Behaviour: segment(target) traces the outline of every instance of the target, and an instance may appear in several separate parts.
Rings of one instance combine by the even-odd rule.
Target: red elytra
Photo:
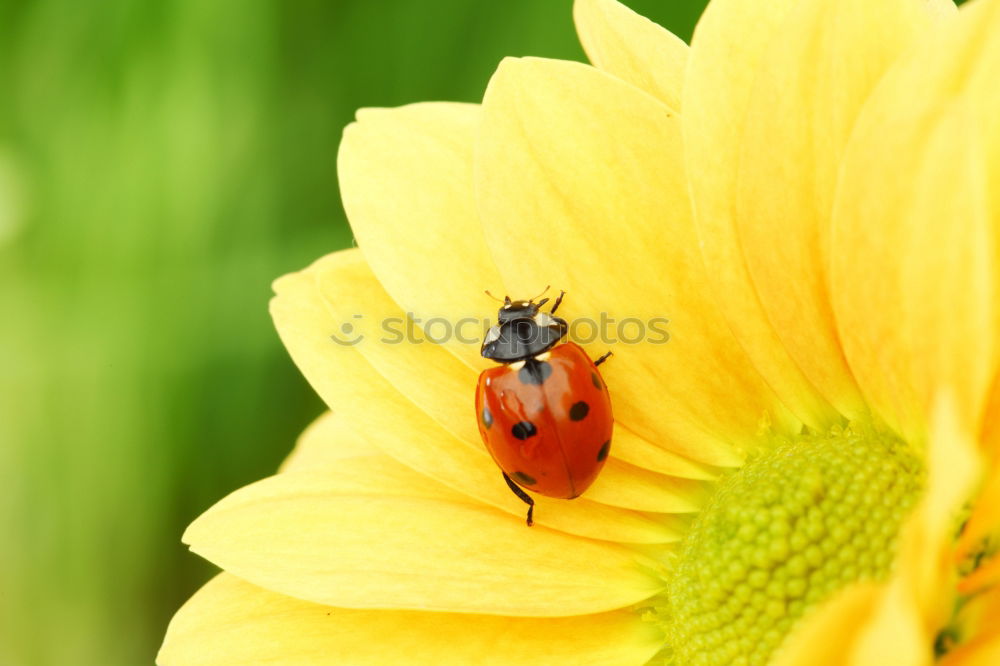
[[[559,343],[567,328],[564,321],[552,315],[561,300],[561,295],[550,313],[539,312],[546,299],[535,305],[530,301],[507,302],[500,313],[500,324],[491,330],[483,347],[483,355],[505,364],[484,370],[479,377],[476,404],[479,430],[486,447],[501,470],[512,491],[529,505],[527,524],[532,525],[533,501],[521,488],[549,497],[571,499],[580,496],[595,481],[604,465],[610,449],[613,427],[612,405],[606,385],[597,367],[608,355],[594,362],[578,344],[571,342]]]

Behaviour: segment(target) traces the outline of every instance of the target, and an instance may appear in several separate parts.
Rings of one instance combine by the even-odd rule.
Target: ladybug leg
[[[512,479],[504,472],[502,472],[503,477],[508,486],[515,495],[525,503],[528,505],[527,517],[526,522],[529,527],[533,525],[533,517],[534,501],[525,491],[512,481]]]
[[[564,290],[560,290],[560,294],[554,303],[550,311],[550,314],[554,314],[561,303],[566,293]]]
[[[596,366],[598,366],[604,362],[610,357],[614,354],[613,353],[609,351],[596,360],[594,364]]]

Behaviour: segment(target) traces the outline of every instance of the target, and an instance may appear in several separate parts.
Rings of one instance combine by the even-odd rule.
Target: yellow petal
[[[854,651],[854,663],[863,666],[879,666],[886,663],[924,665],[933,662],[932,648],[936,632],[949,620],[955,601],[955,576],[952,547],[961,509],[972,491],[981,471],[975,443],[967,424],[962,422],[958,403],[950,391],[941,391],[934,397],[927,455],[928,485],[925,495],[902,529],[896,567],[880,601],[860,633]]]
[[[694,32],[683,94],[684,121],[683,126],[685,157],[694,212],[704,260],[715,283],[710,295],[717,302],[732,331],[775,392],[794,414],[812,427],[823,429],[838,418],[836,412],[819,394],[796,363],[789,356],[761,304],[746,265],[736,225],[736,195],[739,154],[748,104],[758,67],[786,15],[797,0],[715,0],[709,4]]]
[[[985,561],[972,573],[961,581],[956,590],[962,594],[972,594],[980,590],[992,588],[1000,583],[1000,558],[995,554]]]
[[[351,464],[314,472],[292,472],[273,476],[232,493],[193,522],[183,537],[192,550],[229,572],[262,587],[305,600],[351,608],[396,608],[534,616],[556,616],[600,612],[630,605],[654,595],[662,586],[654,562],[620,545],[574,537],[539,526],[531,528],[501,512],[467,499],[388,459],[353,458]]]
[[[917,606],[906,584],[896,579],[886,587],[870,617],[858,635],[845,663],[854,666],[883,666],[888,663],[897,666],[930,666],[933,662],[933,634],[927,632],[921,622]]]
[[[198,591],[174,616],[157,659],[158,666],[240,666],[275,663],[284,666],[344,665],[377,666],[399,663],[432,666],[498,666],[538,664],[542,655],[546,666],[601,666],[608,664],[641,666],[658,650],[660,638],[649,623],[642,622],[634,612],[622,611],[568,618],[529,618],[406,611],[378,611],[345,609],[315,604],[271,592],[223,573]]]
[[[942,666],[992,666],[1000,662],[1000,589],[994,588],[967,599],[958,611],[955,623],[961,643],[942,657],[938,663]]]
[[[885,70],[912,41],[933,24],[922,0],[840,0],[803,0],[788,14],[762,58],[749,100],[740,154],[736,205],[738,230],[746,261],[762,304],[788,352],[820,392],[844,414],[859,415],[865,408],[841,349],[829,301],[826,272],[828,232],[840,160],[858,112]]]
[[[928,633],[943,625],[951,612],[955,582],[954,553],[954,536],[960,523],[960,513],[980,480],[982,469],[974,438],[967,424],[962,422],[960,406],[952,393],[944,389],[936,395],[932,412],[932,427],[926,455],[928,474],[927,490],[920,503],[902,528],[897,558],[899,562],[895,576],[902,581],[920,612],[922,623]]]
[[[682,88],[687,58],[688,46],[678,37],[615,0],[577,0],[574,4],[574,18],[580,40],[591,63],[597,67],[652,94],[673,110],[680,110]]]
[[[696,513],[702,508],[707,500],[706,490],[703,484],[690,480],[663,476],[610,457],[600,475],[586,494],[588,498],[593,501],[634,510],[667,513]]]
[[[483,123],[476,155],[477,196],[488,242],[508,285],[522,295],[538,290],[535,285],[553,284],[568,291],[561,313],[570,320],[612,318],[606,339],[583,345],[596,356],[611,348],[616,356],[601,368],[615,401],[616,416],[639,436],[693,459],[723,466],[740,461],[739,447],[768,413],[779,428],[793,427],[787,414],[734,341],[709,296],[709,286],[690,219],[686,180],[682,169],[679,118],[663,104],[597,69],[574,63],[536,59],[506,59],[491,80],[483,104]],[[617,335],[626,317],[648,322],[653,317],[669,318],[669,340],[660,345],[649,331],[637,344],[625,344]]]
[[[859,583],[845,589],[804,617],[777,652],[772,666],[840,666],[844,663],[844,652],[854,641],[858,633],[870,616],[876,601],[882,592],[878,586],[870,583]]]
[[[342,321],[333,320],[317,286],[317,278],[332,266],[359,262],[356,249],[329,255],[305,271],[283,277],[275,283],[276,295],[270,307],[280,336],[296,364],[324,401],[372,444],[404,464],[468,496],[508,512],[513,522],[523,524],[525,507],[511,493],[481,442],[459,439],[450,434],[375,371],[356,349],[376,338],[378,323],[363,317],[349,339],[343,336]],[[535,522],[579,535],[632,543],[659,543],[676,540],[680,535],[672,522],[649,517],[639,512],[608,506],[583,498],[567,501],[538,497]],[[352,342],[365,335],[356,345],[335,343],[332,334]],[[433,384],[422,389],[432,392]]]
[[[774,666],[886,666],[928,666],[932,663],[931,638],[925,634],[914,605],[905,585],[897,581],[887,585],[859,583],[846,588],[805,616],[776,654]]]
[[[980,439],[982,448],[986,451],[989,458],[994,461],[994,466],[1000,466],[1000,374],[994,377],[994,382],[988,396],[983,422],[983,428]]]
[[[994,666],[1000,662],[1000,633],[981,637],[960,646],[955,651],[948,654],[936,663],[940,666]]]
[[[368,109],[358,113],[358,121],[346,128],[338,156],[338,172],[344,206],[360,248],[381,283],[399,306],[424,321],[438,316],[454,322],[465,317],[479,318],[496,306],[482,291],[487,288],[504,291],[483,237],[473,199],[472,170],[472,147],[480,110],[472,104],[421,103],[395,109]],[[445,347],[471,365],[480,363],[477,346],[460,344],[453,340],[445,343]]]
[[[930,34],[889,72],[862,113],[848,149],[834,217],[834,292],[843,291],[844,300],[862,294],[865,302],[835,310],[850,363],[865,392],[898,428],[911,431],[925,424],[929,396],[937,382],[953,386],[964,409],[963,418],[974,424],[981,418],[985,394],[996,373],[996,232],[999,212],[988,195],[1000,186],[1000,95],[995,75],[1000,63],[1000,43],[994,38],[1000,27],[1000,3],[988,0],[965,5],[958,16]],[[868,290],[860,286],[855,267],[892,258]],[[843,276],[849,288],[840,291],[836,276]],[[883,358],[873,347],[897,352]],[[864,183],[868,177],[879,177],[879,183]],[[904,300],[892,302],[901,289]]]
[[[362,457],[380,454],[382,452],[372,445],[369,440],[355,431],[343,415],[335,415],[331,412],[327,412],[316,419],[300,436],[293,451],[282,464],[279,471],[283,472],[313,469],[336,464],[347,458]]]
[[[333,255],[315,271],[316,285],[331,321],[350,321],[360,312],[366,321],[355,320],[358,334],[366,336],[352,347],[396,390],[459,440],[478,443],[480,438],[472,403],[478,372],[447,352],[439,341],[458,336],[460,344],[479,349],[486,324],[481,317],[463,321],[431,323],[425,334],[418,328],[409,329],[405,313],[388,295],[360,254],[353,252]],[[480,358],[479,365],[485,368],[490,363]]]
[[[847,152],[834,217],[831,261],[833,301],[845,353],[870,405],[909,441],[921,441],[926,436],[933,396],[940,386],[955,392],[963,422],[978,429],[997,359],[995,239],[988,205],[985,157],[969,99],[943,103],[912,94],[926,87],[926,70],[936,55],[949,51],[936,41],[917,52],[929,57],[914,57],[889,74],[861,115]]]
[[[719,472],[712,467],[698,463],[657,445],[637,435],[618,419],[614,431],[614,456],[624,461],[665,475],[691,479],[710,480],[718,478]]]
[[[974,502],[968,519],[963,528],[955,549],[955,561],[962,562],[975,555],[975,550],[983,548],[987,542],[995,543],[1000,537],[1000,468],[993,467]],[[979,562],[976,569],[959,582],[958,589],[959,594],[970,595],[988,586],[1000,583],[1000,556],[993,554],[992,558]]]

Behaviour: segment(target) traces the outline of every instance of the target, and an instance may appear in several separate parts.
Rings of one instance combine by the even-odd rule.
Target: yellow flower
[[[158,658],[163,666],[250,664],[757,664],[988,664],[1000,660],[1000,521],[997,231],[1000,221],[1000,0],[978,0],[957,11],[947,0],[713,0],[690,46],[611,0],[577,0],[574,18],[592,66],[531,58],[501,62],[480,105],[433,103],[362,112],[345,133],[338,164],[344,200],[360,249],[333,254],[277,282],[271,313],[291,356],[332,410],[307,430],[281,473],[231,494],[190,525],[184,542],[225,570],[177,612]],[[617,417],[613,453],[599,481],[580,500],[539,500],[532,529],[481,445],[471,411],[476,374],[488,364],[448,326],[478,321],[493,307],[482,288],[528,297],[547,283],[565,288],[568,319],[669,317],[669,343],[618,344],[605,372]],[[596,357],[608,346],[598,340],[584,346]]]

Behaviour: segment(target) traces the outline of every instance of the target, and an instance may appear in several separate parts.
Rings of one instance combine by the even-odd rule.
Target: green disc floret
[[[792,440],[780,439],[721,482],[705,509],[699,514],[678,549],[678,557],[667,582],[664,605],[657,608],[654,619],[666,629],[667,663],[679,665],[765,664],[795,622],[810,607],[851,582],[883,579],[888,574],[902,521],[917,500],[923,484],[923,465],[907,444],[870,426],[853,424],[847,428],[837,428],[824,435],[804,434]]]

